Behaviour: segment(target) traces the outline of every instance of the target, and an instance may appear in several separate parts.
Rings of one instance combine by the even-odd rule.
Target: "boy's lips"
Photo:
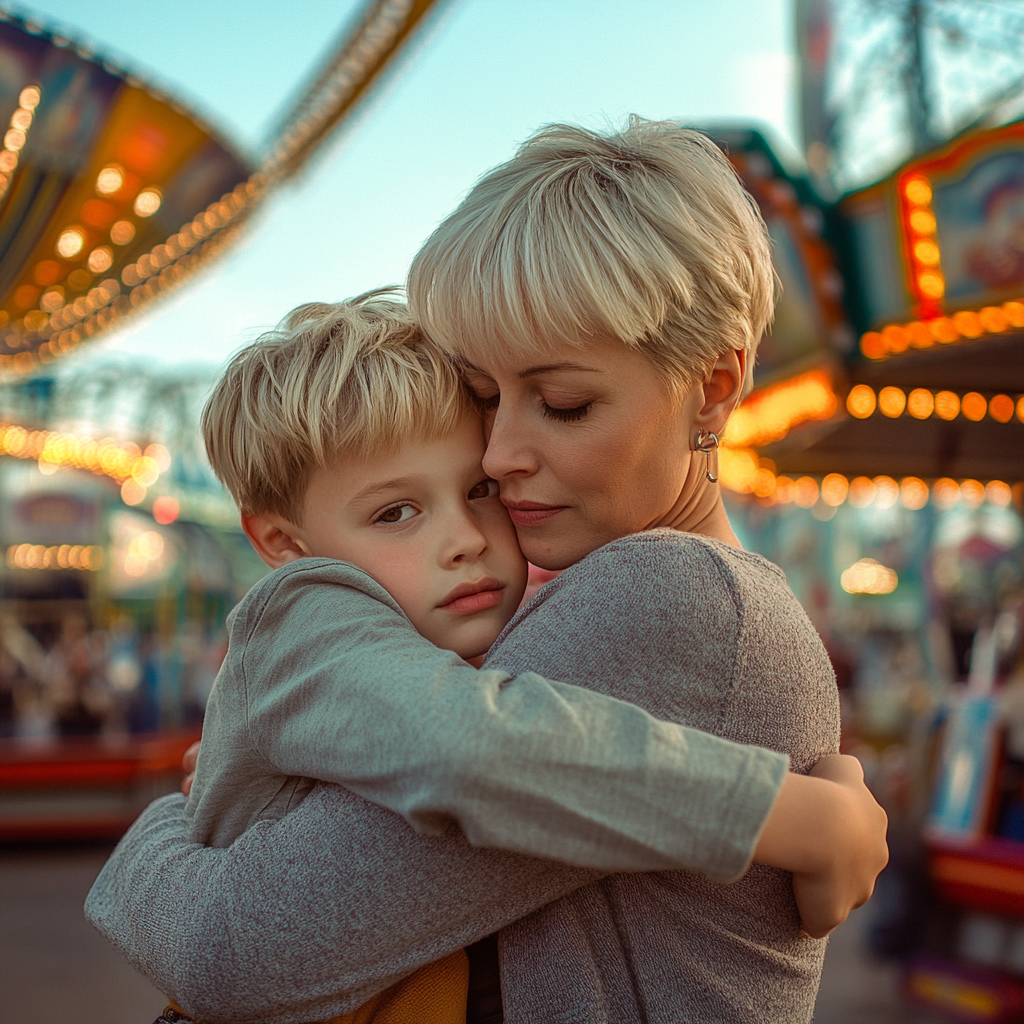
[[[469,614],[495,607],[502,603],[505,584],[492,577],[485,577],[475,582],[459,584],[437,607],[458,614]]]
[[[568,507],[552,505],[532,501],[507,499],[503,497],[502,501],[505,505],[514,524],[518,526],[526,526],[539,525],[549,520]]]

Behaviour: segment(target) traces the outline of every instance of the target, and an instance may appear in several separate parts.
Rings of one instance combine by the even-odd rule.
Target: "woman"
[[[410,302],[428,333],[455,353],[488,413],[487,471],[498,480],[525,554],[544,569],[570,569],[523,610],[492,650],[486,667],[506,670],[489,691],[496,717],[512,722],[546,758],[559,699],[572,706],[573,694],[561,689],[550,706],[516,703],[529,669],[639,704],[658,716],[787,753],[799,772],[836,748],[835,684],[819,641],[774,566],[739,550],[714,481],[714,447],[749,378],[756,345],[771,316],[773,279],[764,225],[724,159],[705,138],[674,126],[637,122],[611,138],[559,126],[540,132],[512,161],[485,176],[418,254],[410,275]],[[501,795],[516,836],[481,809],[500,771],[483,772],[473,800],[436,805],[482,843],[591,866],[589,872],[491,850],[471,850],[453,830],[437,840],[414,835],[350,793],[320,786],[297,812],[227,852],[190,849],[176,829],[181,807],[165,804],[137,825],[102,887],[109,900],[92,914],[157,982],[192,980],[192,1002],[231,1019],[306,1020],[355,1005],[396,976],[500,927],[504,1011],[506,1021],[809,1020],[824,948],[801,934],[788,878],[761,868],[728,888],[677,870],[604,878],[609,870],[689,867],[725,881],[740,874],[755,840],[737,862],[733,808],[737,775],[725,769],[716,787],[690,793],[691,827],[705,815],[728,848],[671,859],[658,832],[664,789],[635,787],[633,775],[600,771],[627,729],[587,761],[561,749],[546,776],[528,757],[513,763],[526,781]],[[884,818],[856,790],[789,776],[757,850],[760,861],[791,870],[806,925],[819,935],[871,890],[864,880],[883,865]],[[377,852],[338,847],[329,825],[341,815],[360,817]],[[417,723],[407,707],[381,727],[381,737],[414,740]],[[401,812],[408,808],[379,781],[358,791]],[[822,810],[789,817],[787,790]],[[173,935],[165,942],[146,909],[152,897]],[[559,845],[555,822],[572,820],[571,842]],[[510,765],[505,733],[494,753],[500,768]],[[608,722],[614,704],[584,705]],[[657,748],[659,731],[644,725],[644,745]],[[545,782],[557,813],[544,815]],[[520,795],[535,816],[517,814]]]

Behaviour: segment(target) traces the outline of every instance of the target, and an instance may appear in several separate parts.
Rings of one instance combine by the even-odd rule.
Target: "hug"
[[[715,477],[717,439],[751,382],[757,347],[773,316],[775,281],[766,226],[724,156],[702,133],[635,117],[617,134],[550,125],[480,181],[415,256],[407,284],[408,308],[385,290],[340,303],[304,305],[232,360],[203,413],[203,432],[212,466],[237,503],[244,530],[270,570],[230,615],[228,653],[210,698],[192,792],[154,802],[122,841],[88,897],[88,918],[173,1001],[164,1019],[222,1022],[605,1024],[811,1021],[828,931],[867,898],[885,861],[885,817],[865,787],[856,761],[838,755],[839,707],[834,675],[820,639],[776,566],[739,546]],[[562,573],[521,607],[528,563]]]

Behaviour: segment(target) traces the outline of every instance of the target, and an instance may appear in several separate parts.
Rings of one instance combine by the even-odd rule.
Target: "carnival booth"
[[[206,696],[224,652],[223,616],[262,569],[238,528],[232,506],[195,450],[195,418],[154,431],[151,407],[139,418],[143,426],[106,427],[117,397],[105,381],[68,381],[52,371],[55,361],[136,315],[191,278],[240,238],[252,214],[275,188],[299,171],[379,80],[434,6],[434,0],[368,0],[287,114],[259,160],[246,154],[176,99],[106,56],[24,18],[0,10],[0,557],[0,840],[118,835],[153,794],[176,787],[182,751],[197,734]],[[130,384],[153,407],[179,402],[182,391],[142,377]],[[92,389],[103,399],[84,411],[77,392]]]
[[[722,481],[734,494],[731,513],[749,545],[781,563],[834,657],[844,705],[844,744],[859,754],[892,822],[893,867],[880,882],[872,940],[877,951],[902,958],[907,999],[959,1021],[1010,1021],[1024,1017],[1024,591],[1021,510],[1024,494],[1024,122],[966,135],[830,206],[785,173],[752,132],[728,137],[730,158],[759,202],[773,237],[784,290],[779,316],[749,395],[722,437]]]

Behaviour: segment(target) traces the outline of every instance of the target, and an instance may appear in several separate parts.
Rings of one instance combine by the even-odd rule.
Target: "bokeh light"
[[[901,416],[906,405],[906,397],[903,391],[896,387],[889,386],[881,389],[878,396],[878,407],[884,415],[890,418],[897,418]]]
[[[964,417],[974,422],[980,422],[985,416],[988,404],[986,400],[980,393],[974,392],[969,392],[962,397],[961,402],[961,411]]]
[[[972,479],[962,480],[960,487],[960,495],[963,503],[967,508],[975,509],[981,506],[985,499],[985,488],[979,481]]]
[[[1004,424],[1009,422],[1013,418],[1014,410],[1014,403],[1011,397],[1005,394],[1000,394],[995,396],[989,401],[988,406],[989,415],[996,421]]]
[[[101,273],[109,269],[113,262],[113,254],[111,249],[104,245],[93,250],[87,260],[87,265],[89,270],[94,273]]]
[[[939,478],[933,483],[932,493],[937,507],[944,510],[951,508],[958,504],[960,500],[960,486],[956,481],[950,478]]]
[[[955,419],[960,411],[960,398],[953,392],[945,390],[937,392],[934,400],[935,414],[944,420],[951,421]]]
[[[114,223],[110,230],[110,235],[111,239],[115,244],[123,246],[131,242],[135,236],[136,231],[135,226],[129,221],[125,220],[121,220]]]
[[[841,586],[849,594],[883,595],[893,592],[898,585],[898,576],[895,570],[885,566],[872,558],[862,558],[845,570],[841,575]]]
[[[164,495],[155,499],[153,506],[153,516],[156,522],[162,525],[168,525],[176,521],[180,514],[180,506],[178,500],[171,496]]]
[[[147,218],[153,215],[159,210],[162,202],[162,196],[159,190],[154,188],[148,188],[139,193],[133,205],[134,212],[140,217]]]
[[[832,473],[825,476],[821,485],[821,499],[830,506],[837,507],[843,504],[849,491],[849,483],[844,475],[836,473]]]
[[[810,508],[817,502],[819,494],[819,488],[816,480],[809,476],[804,476],[795,481],[794,488],[794,500],[799,507]]]
[[[98,174],[96,182],[96,191],[102,195],[113,195],[121,189],[124,183],[124,172],[122,166],[115,164],[111,164],[104,167]]]
[[[907,410],[912,417],[921,420],[929,418],[934,411],[935,401],[932,392],[923,388],[918,388],[911,391],[907,399]]]
[[[900,499],[905,508],[912,510],[919,510],[927,504],[929,496],[929,490],[927,484],[918,477],[905,477],[900,482]]]
[[[875,484],[870,478],[863,476],[855,477],[850,483],[849,494],[850,504],[857,508],[866,508],[874,501],[876,494]]]
[[[853,387],[848,395],[846,405],[851,415],[859,419],[866,419],[872,415],[876,407],[876,399],[873,389],[866,385],[861,384]]]
[[[885,475],[881,475],[874,478],[875,495],[874,502],[878,508],[887,509],[893,507],[899,499],[899,486],[893,478]]]
[[[74,227],[66,229],[59,235],[56,245],[56,253],[64,259],[71,259],[81,252],[85,243],[85,236],[82,229]]]
[[[911,203],[921,206],[928,204],[932,198],[932,189],[927,179],[923,177],[916,177],[908,180],[904,186],[904,194]]]

